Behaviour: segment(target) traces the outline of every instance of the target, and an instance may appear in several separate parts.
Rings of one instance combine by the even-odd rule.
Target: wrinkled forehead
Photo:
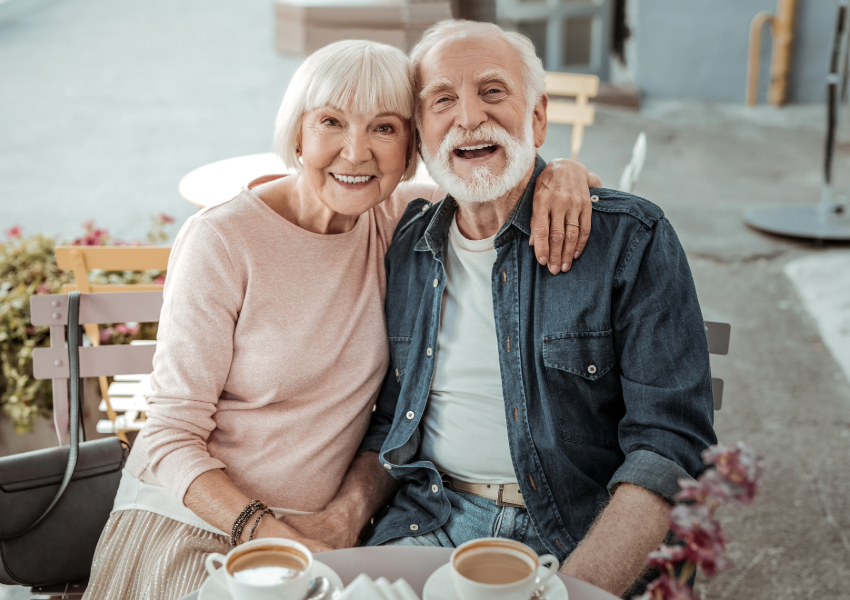
[[[429,49],[420,62],[416,78],[418,94],[431,87],[439,80],[446,83],[450,81],[457,87],[470,79],[486,81],[490,77],[498,77],[518,86],[522,81],[522,62],[518,52],[507,40],[488,38],[478,34],[457,34],[442,40]]]

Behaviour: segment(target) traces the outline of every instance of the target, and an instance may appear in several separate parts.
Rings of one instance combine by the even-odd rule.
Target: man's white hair
[[[523,80],[527,102],[533,107],[545,92],[545,73],[542,61],[537,55],[533,44],[530,39],[520,33],[505,31],[496,24],[452,19],[439,22],[427,30],[420,41],[413,49],[410,56],[414,91],[420,87],[419,74],[419,67],[424,57],[430,49],[438,43],[447,39],[469,37],[501,38],[511,44],[518,54],[523,67]]]
[[[402,181],[413,179],[417,169],[416,136],[412,123],[414,108],[412,80],[408,57],[400,50],[392,46],[367,40],[342,40],[321,48],[308,57],[295,73],[286,91],[276,119],[274,138],[274,150],[287,167],[303,172],[297,151],[301,146],[301,129],[304,114],[318,108],[328,106],[362,115],[393,113],[411,121],[410,142],[408,149],[408,163]]]

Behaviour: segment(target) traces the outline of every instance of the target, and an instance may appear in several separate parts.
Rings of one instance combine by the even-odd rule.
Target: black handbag
[[[70,445],[0,458],[0,583],[11,585],[42,586],[66,583],[88,578],[98,540],[111,511],[128,451],[127,445],[115,438],[86,442],[83,428],[83,443],[79,441],[82,401],[82,389],[79,374],[79,345],[82,335],[79,319],[80,292],[71,292],[69,297],[67,333],[70,377]]]

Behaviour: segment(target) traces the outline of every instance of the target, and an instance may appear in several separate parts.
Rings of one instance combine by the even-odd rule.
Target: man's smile
[[[491,143],[480,144],[467,146],[456,148],[453,153],[458,157],[466,160],[484,157],[494,153],[498,150],[499,146]]]

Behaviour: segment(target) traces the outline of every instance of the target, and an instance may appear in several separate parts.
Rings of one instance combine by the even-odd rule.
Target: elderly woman
[[[297,539],[317,551],[355,542],[328,537],[324,540],[307,539],[275,516],[320,512],[333,502],[367,428],[372,408],[390,360],[383,310],[385,290],[384,257],[407,201],[421,196],[438,202],[441,192],[433,186],[398,185],[415,174],[417,162],[413,98],[407,58],[397,49],[368,41],[343,41],[316,52],[297,71],[283,99],[276,126],[275,150],[298,175],[265,178],[262,184],[189,219],[175,240],[168,269],[146,423],[129,457],[111,516],[101,534],[86,599],[176,599],[199,587],[205,578],[204,557],[250,538],[281,537]],[[588,173],[580,164],[568,162],[540,179],[551,189],[582,189],[559,200],[559,210],[543,210],[543,220],[562,230],[565,215],[589,223]],[[535,199],[539,219],[542,207],[554,204],[552,194],[541,189]],[[254,499],[275,511],[250,510]]]

